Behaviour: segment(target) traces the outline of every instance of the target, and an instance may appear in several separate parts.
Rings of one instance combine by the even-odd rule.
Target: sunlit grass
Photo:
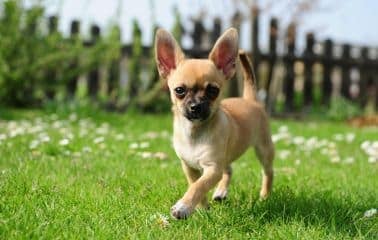
[[[198,211],[186,221],[175,221],[169,215],[169,209],[187,188],[185,179],[171,145],[171,116],[167,114],[162,115],[114,114],[85,109],[80,111],[58,111],[58,115],[50,111],[1,111],[0,122],[0,239],[27,238],[50,238],[165,239],[299,239],[319,239],[378,238],[378,215],[364,216],[365,212],[378,207],[378,188],[376,155],[378,150],[378,128],[355,129],[339,122],[315,122],[308,120],[300,122],[280,120],[271,123],[276,144],[276,157],[275,164],[276,174],[273,194],[267,201],[258,202],[258,193],[261,179],[260,168],[252,151],[248,152],[234,164],[234,175],[229,197],[223,204],[211,203],[211,211]]]

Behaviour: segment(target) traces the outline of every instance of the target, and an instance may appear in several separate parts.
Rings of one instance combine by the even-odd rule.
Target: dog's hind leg
[[[229,184],[230,184],[232,174],[232,170],[231,166],[228,166],[223,172],[222,178],[219,182],[215,191],[214,192],[213,196],[213,200],[217,201],[221,201],[225,199],[227,197]]]
[[[255,150],[257,157],[262,165],[263,168],[262,175],[263,173],[262,182],[260,193],[260,199],[263,199],[262,200],[267,198],[272,189],[273,179],[274,175],[273,166],[274,152],[274,148],[273,143],[269,140],[262,145],[262,144],[255,146]]]

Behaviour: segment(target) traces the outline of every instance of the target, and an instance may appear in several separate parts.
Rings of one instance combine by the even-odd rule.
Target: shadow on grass
[[[303,192],[295,193],[288,188],[282,187],[275,189],[271,197],[264,201],[256,201],[253,205],[248,207],[243,204],[249,197],[247,193],[241,195],[239,199],[229,199],[224,204],[230,208],[230,215],[237,213],[239,214],[240,226],[244,226],[240,230],[246,232],[250,232],[250,226],[245,224],[246,219],[252,219],[260,226],[265,226],[275,224],[279,225],[286,224],[303,224],[307,227],[313,227],[324,230],[326,234],[334,233],[346,235],[353,237],[359,236],[370,237],[375,234],[373,230],[374,226],[374,219],[363,219],[363,212],[372,207],[376,202],[372,196],[367,200],[362,200],[357,202],[349,195],[337,196],[336,198],[332,192]]]

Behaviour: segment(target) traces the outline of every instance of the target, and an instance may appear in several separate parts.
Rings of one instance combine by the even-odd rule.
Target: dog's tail
[[[239,50],[239,57],[241,62],[243,75],[244,79],[243,93],[242,97],[247,100],[256,100],[256,83],[255,76],[251,62],[247,54],[247,53],[242,50]]]

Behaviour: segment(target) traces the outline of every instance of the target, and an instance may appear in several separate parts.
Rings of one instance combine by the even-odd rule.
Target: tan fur
[[[184,85],[189,88],[196,86],[205,88],[209,82],[219,87],[221,92],[226,82],[234,73],[233,65],[228,65],[232,69],[225,73],[215,65],[218,54],[222,53],[217,47],[225,43],[226,51],[231,51],[229,56],[233,56],[235,48],[237,57],[237,32],[231,28],[217,41],[209,59],[193,59],[175,58],[175,67],[168,71],[162,70],[160,75],[165,76],[171,93],[171,99],[173,104],[174,124],[173,142],[176,153],[181,160],[184,172],[187,177],[189,188],[182,198],[172,207],[171,214],[177,218],[186,218],[191,214],[197,205],[207,206],[206,195],[214,186],[218,184],[213,196],[214,200],[221,200],[226,197],[231,178],[231,163],[238,158],[251,146],[255,148],[256,154],[263,167],[263,179],[260,194],[260,198],[266,198],[271,190],[273,178],[273,166],[274,148],[271,138],[268,119],[263,107],[255,99],[253,70],[246,54],[240,51],[240,55],[245,79],[244,84],[245,89],[242,98],[232,98],[221,100],[221,95],[210,104],[211,110],[210,117],[203,121],[190,121],[184,116],[185,102],[175,97],[174,88]],[[177,44],[165,30],[159,30],[156,37],[156,43],[163,38],[168,40],[167,44],[175,48],[175,56],[183,56]],[[154,47],[159,48],[159,43]],[[157,55],[158,65],[159,60]]]

